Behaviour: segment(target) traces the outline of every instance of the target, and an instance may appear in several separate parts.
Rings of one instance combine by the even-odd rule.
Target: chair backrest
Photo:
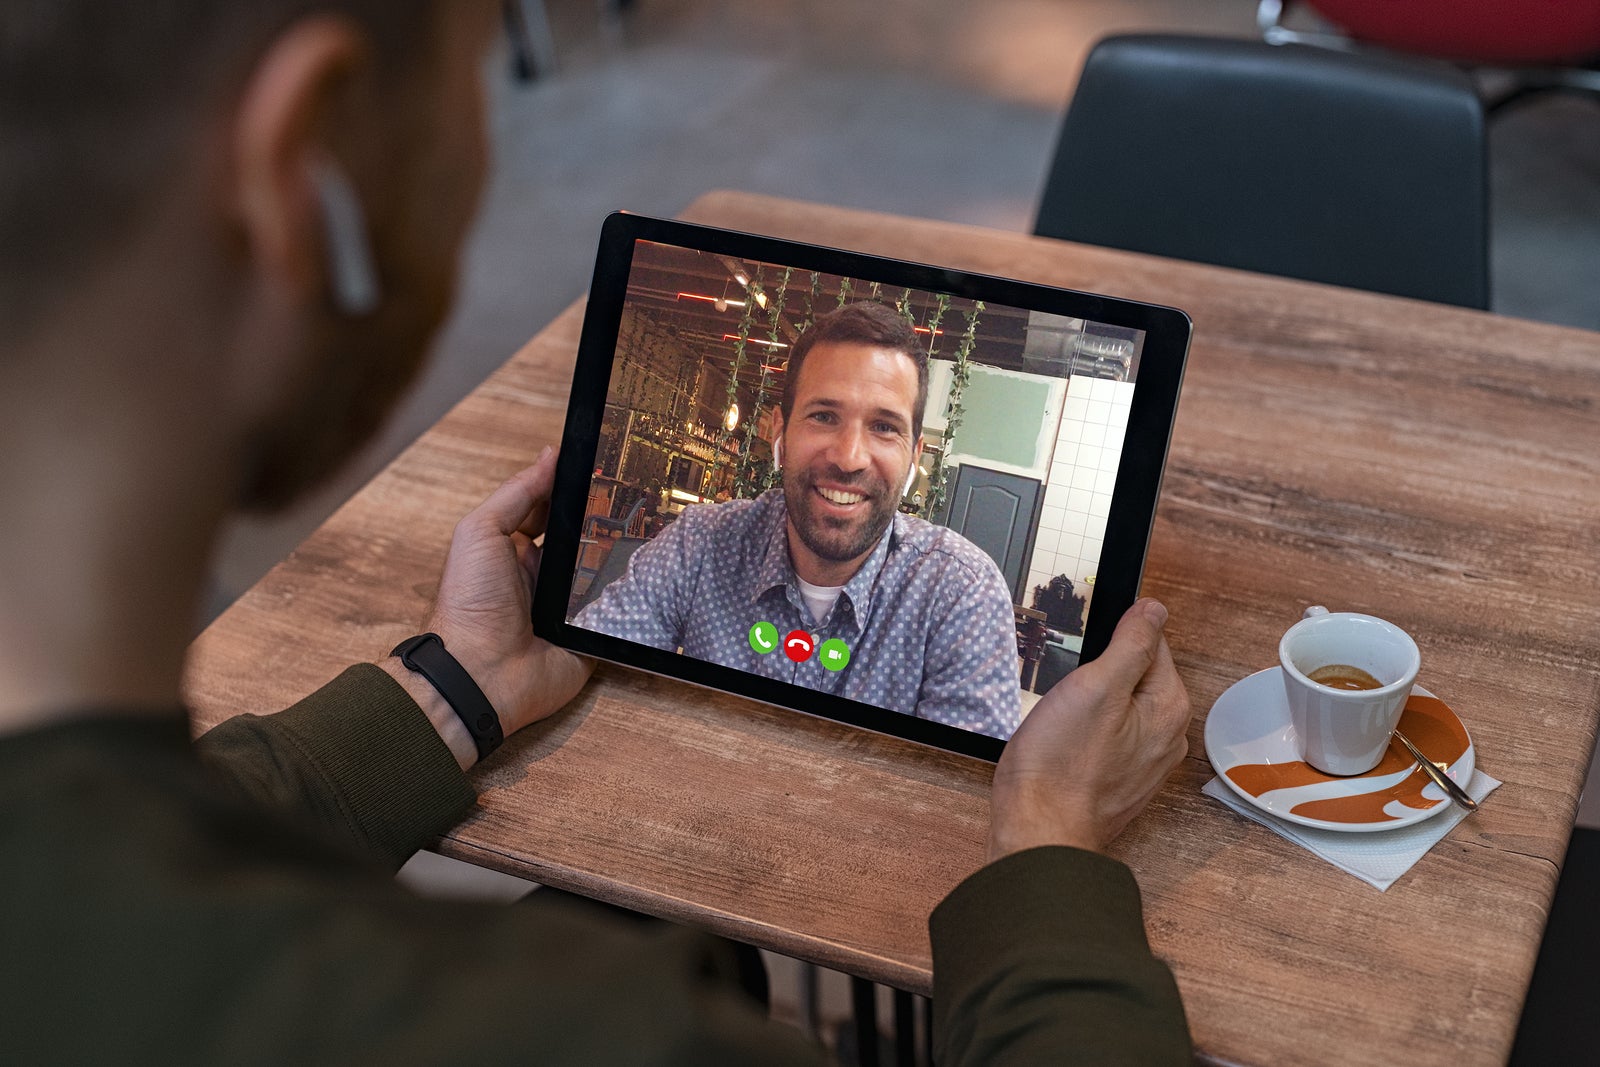
[[[1067,113],[1040,205],[1036,234],[1473,307],[1488,307],[1488,231],[1486,153],[1482,107],[1466,75],[1442,63],[1249,41],[1163,35],[1131,35],[1104,39],[1092,50]]]
[[[647,538],[624,536],[616,539],[587,589],[569,605],[569,613],[575,615],[597,599],[608,585],[623,576],[632,555],[647,542]]]

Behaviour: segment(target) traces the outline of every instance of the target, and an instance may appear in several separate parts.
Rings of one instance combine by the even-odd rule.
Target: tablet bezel
[[[579,345],[532,614],[534,633],[573,651],[770,704],[991,761],[998,760],[1006,741],[570,625],[565,618],[579,553],[579,542],[636,242],[648,241],[740,258],[1027,309],[1145,331],[1145,340],[1133,393],[1080,660],[1086,664],[1103,651],[1119,618],[1138,596],[1192,330],[1189,316],[1174,308],[618,211],[604,221]]]

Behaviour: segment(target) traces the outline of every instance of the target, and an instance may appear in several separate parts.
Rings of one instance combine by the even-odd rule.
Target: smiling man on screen
[[[574,619],[577,626],[972,731],[1007,739],[1020,723],[1020,693],[1012,602],[1000,570],[989,556],[958,533],[896,510],[921,453],[928,376],[926,352],[909,322],[889,306],[863,301],[818,318],[796,344],[789,363],[776,424],[775,453],[782,467],[782,486],[752,500],[686,509],[682,516],[630,559],[627,571]],[[805,630],[818,654],[794,660],[765,650],[749,633],[764,622],[783,635]],[[828,641],[849,649],[842,670],[827,662]]]

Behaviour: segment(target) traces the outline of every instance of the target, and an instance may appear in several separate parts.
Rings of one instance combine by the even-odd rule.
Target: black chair
[[[632,529],[645,507],[647,497],[641,496],[622,519],[614,519],[607,516],[596,514],[588,516],[585,521],[583,531],[584,537],[592,537],[602,530],[614,536],[635,533]]]
[[[644,538],[623,536],[616,539],[597,569],[584,568],[585,572],[593,574],[592,580],[582,593],[573,597],[568,608],[569,617],[578,613],[597,599],[606,587],[625,573],[627,564],[633,554],[648,541]]]
[[[1366,54],[1352,55],[1304,46],[1165,35],[1107,37],[1092,50],[1067,113],[1034,228],[1041,235],[1477,308],[1489,306],[1486,148],[1482,108],[1469,78],[1446,64]]]

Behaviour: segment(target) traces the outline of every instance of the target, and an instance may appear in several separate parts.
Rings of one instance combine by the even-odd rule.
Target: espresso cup
[[[1365,614],[1329,611],[1321,606],[1308,608],[1303,619],[1284,633],[1278,649],[1291,720],[1306,763],[1326,773],[1343,776],[1367,773],[1379,764],[1396,727],[1420,668],[1420,652],[1411,637],[1393,623]],[[1350,677],[1371,676],[1363,683],[1377,688],[1338,688],[1312,680],[1311,675],[1329,667],[1355,668],[1342,672]]]

